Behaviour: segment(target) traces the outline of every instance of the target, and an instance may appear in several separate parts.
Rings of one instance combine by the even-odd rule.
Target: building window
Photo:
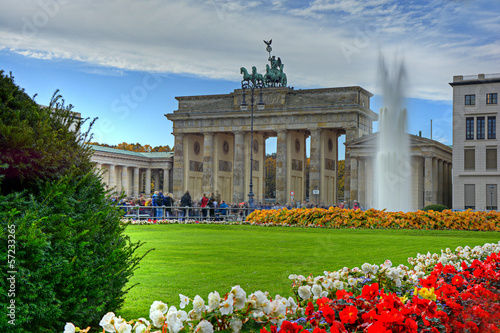
[[[464,208],[467,209],[475,209],[475,184],[465,184],[464,187]]]
[[[486,169],[489,170],[497,170],[497,149],[495,148],[487,148],[486,151]]]
[[[486,209],[489,210],[498,210],[498,201],[497,184],[487,184],[486,187]]]
[[[475,95],[465,95],[465,105],[475,105]]]
[[[475,170],[475,149],[464,149],[464,169],[467,170]]]
[[[497,104],[497,93],[490,93],[486,95],[486,104]]]
[[[480,140],[484,140],[485,138],[485,117],[478,117],[476,118],[477,126],[477,130],[476,139]]]
[[[492,116],[488,117],[488,139],[496,139],[496,118],[495,116]]]
[[[474,138],[474,119],[473,117],[469,117],[467,118],[466,119],[466,140],[473,140]]]

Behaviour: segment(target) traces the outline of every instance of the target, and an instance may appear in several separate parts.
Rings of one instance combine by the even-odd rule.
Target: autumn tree
[[[345,172],[345,160],[339,160],[338,163],[338,184],[337,182],[338,188],[338,198],[344,198],[344,194],[345,176],[344,178]]]
[[[268,198],[274,198],[275,196],[276,184],[276,153],[272,153],[274,154],[266,155],[265,168],[265,197]]]
[[[111,145],[103,143],[94,142],[90,142],[89,144],[94,145],[125,150],[129,151],[140,152],[171,152],[174,150],[169,145],[163,146],[158,146],[152,147],[151,145],[147,144],[143,145],[139,143],[131,144],[124,142],[121,143],[117,145]]]

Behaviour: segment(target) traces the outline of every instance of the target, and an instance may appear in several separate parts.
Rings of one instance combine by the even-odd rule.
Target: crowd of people
[[[118,205],[123,207],[125,213],[125,217],[138,218],[166,219],[173,218],[182,220],[188,218],[194,218],[202,220],[223,220],[227,218],[233,218],[236,220],[244,220],[249,213],[256,209],[278,209],[285,208],[289,209],[298,208],[322,208],[327,209],[330,207],[321,203],[295,201],[282,205],[278,202],[271,204],[259,202],[254,203],[251,208],[247,202],[235,203],[227,203],[223,200],[217,190],[209,194],[203,193],[200,199],[193,200],[187,189],[184,194],[176,201],[171,193],[164,194],[160,191],[155,191],[151,197],[147,198],[142,195],[138,198],[132,199],[121,199],[118,203],[118,198],[114,197],[111,199],[117,202]],[[349,209],[348,203],[344,201],[337,205],[339,207]],[[353,209],[361,209],[358,202],[354,200]]]

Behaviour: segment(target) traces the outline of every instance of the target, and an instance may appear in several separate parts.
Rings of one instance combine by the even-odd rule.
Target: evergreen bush
[[[426,211],[432,210],[438,212],[442,212],[444,210],[450,209],[446,206],[441,204],[433,204],[431,205],[426,206],[421,210]]]
[[[52,110],[41,109],[18,88],[13,86],[12,77],[0,76],[0,137],[11,145],[0,143],[2,151],[0,163],[0,189],[0,259],[4,268],[0,273],[0,332],[62,332],[65,322],[71,321],[81,327],[97,326],[101,317],[108,311],[116,311],[123,302],[126,291],[124,288],[141,258],[134,253],[142,243],[132,243],[124,233],[125,227],[119,223],[122,213],[109,199],[100,175],[94,173],[89,147],[85,143],[89,132],[80,135],[81,121],[74,118],[70,108],[56,102],[60,98],[55,94],[51,104]],[[8,316],[13,301],[15,320]],[[69,128],[74,120],[77,124],[74,130]]]

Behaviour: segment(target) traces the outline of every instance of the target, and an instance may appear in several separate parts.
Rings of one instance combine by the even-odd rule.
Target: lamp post
[[[493,210],[493,198],[494,186],[492,185],[489,186],[490,192],[490,210]]]
[[[258,110],[263,110],[265,106],[262,99],[262,86],[249,85],[247,86],[243,85],[243,100],[239,108],[243,111],[248,111],[248,105],[245,100],[245,88],[248,87],[251,89],[251,137],[250,142],[251,140],[250,149],[250,178],[248,198],[249,207],[253,208],[254,203],[253,182],[253,151],[254,147],[253,138],[253,133],[254,111],[254,89],[259,87],[260,93],[260,97],[259,101],[257,105]]]

